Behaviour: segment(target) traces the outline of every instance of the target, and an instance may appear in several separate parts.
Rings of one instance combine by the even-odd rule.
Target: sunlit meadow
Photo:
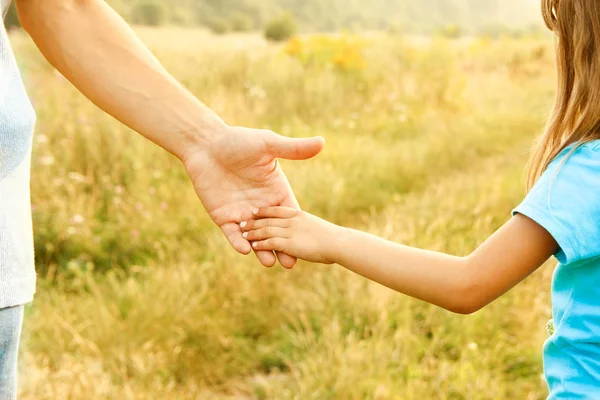
[[[459,316],[395,293],[336,267],[300,263],[295,270],[264,269],[251,257],[237,256],[209,221],[178,161],[100,112],[48,66],[25,35],[16,31],[11,37],[39,117],[34,146],[32,194],[39,284],[35,303],[27,309],[21,361],[21,399],[545,399],[546,391],[542,378],[541,349],[550,312],[549,286],[553,265],[549,263],[507,295],[473,316]],[[215,37],[198,30],[140,30],[140,34],[175,77],[231,124],[269,128],[288,136],[322,135],[328,140],[325,152],[313,161],[283,164],[303,208],[335,222],[368,231],[398,242],[466,255],[506,220],[524,194],[523,174],[531,139],[540,131],[553,96],[553,48],[549,39],[415,39],[391,34],[301,37],[278,46],[251,35]]]

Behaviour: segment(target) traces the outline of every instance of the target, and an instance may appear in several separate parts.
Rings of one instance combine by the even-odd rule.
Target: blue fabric
[[[0,309],[0,400],[12,400],[17,398],[17,367],[18,351],[24,311],[24,305],[15,307]]]
[[[544,371],[549,390],[549,399],[600,399],[600,141],[595,141],[577,147],[573,146],[566,149],[553,161],[522,203],[512,212],[522,214],[530,218],[546,229],[556,240],[560,248],[555,255],[559,262],[554,272],[552,284],[552,309],[554,332],[544,344]]]

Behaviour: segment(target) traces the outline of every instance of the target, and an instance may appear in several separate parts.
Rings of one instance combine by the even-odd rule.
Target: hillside
[[[394,27],[407,31],[425,33],[433,31],[442,26],[455,25],[466,31],[482,30],[492,26],[505,26],[511,28],[524,28],[540,23],[539,8],[539,0],[372,0],[367,3],[359,0],[217,0],[172,0],[168,6],[154,0],[139,0],[135,2],[124,0],[108,0],[117,10],[132,19],[136,19],[136,13],[141,4],[154,4],[160,7],[165,21],[171,23],[210,26],[216,22],[225,23],[234,28],[249,29],[262,27],[266,21],[285,11],[291,12],[296,18],[302,31],[324,31],[344,29],[386,29]]]

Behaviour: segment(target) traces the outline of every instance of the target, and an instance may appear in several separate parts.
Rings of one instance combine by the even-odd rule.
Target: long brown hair
[[[544,131],[535,144],[529,165],[528,188],[532,187],[548,166],[551,161],[569,145],[585,143],[600,138],[600,0],[542,0],[542,13],[547,27],[556,34],[558,84],[555,102],[549,119]]]

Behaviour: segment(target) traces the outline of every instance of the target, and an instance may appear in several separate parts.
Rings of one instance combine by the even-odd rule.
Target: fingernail
[[[251,212],[255,215],[258,214],[259,210],[257,209],[255,209]]]
[[[247,222],[245,221],[244,221],[240,223],[240,227],[243,228],[245,228],[247,226]]]
[[[257,248],[258,244],[257,242],[254,242],[252,245],[253,248]]]
[[[245,232],[241,235],[245,238],[247,238],[248,234],[248,232]]]

